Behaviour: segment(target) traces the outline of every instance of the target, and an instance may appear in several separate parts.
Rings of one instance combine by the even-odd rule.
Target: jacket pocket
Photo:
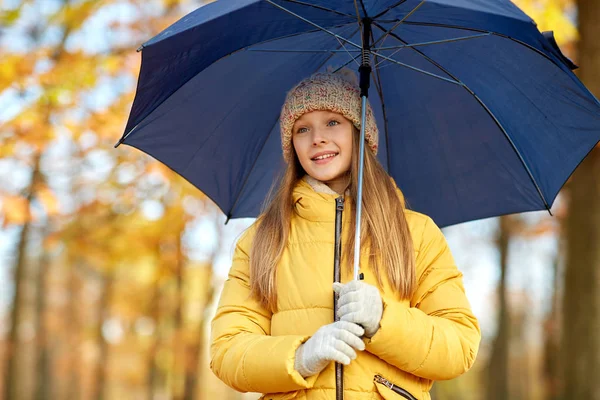
[[[374,380],[376,387],[380,395],[386,400],[396,400],[400,399],[415,400],[419,400],[406,390],[394,384],[382,376],[380,375],[375,375]]]

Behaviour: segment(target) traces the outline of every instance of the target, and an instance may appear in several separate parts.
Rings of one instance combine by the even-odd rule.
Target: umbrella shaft
[[[361,116],[360,151],[359,160],[358,183],[356,206],[356,225],[355,238],[354,261],[354,280],[358,280],[359,270],[359,265],[361,242],[361,226],[362,204],[362,197],[363,175],[364,166],[365,136],[366,114],[367,96],[362,96]]]

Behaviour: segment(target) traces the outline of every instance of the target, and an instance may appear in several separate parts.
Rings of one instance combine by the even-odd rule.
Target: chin
[[[325,182],[331,181],[341,176],[342,175],[341,173],[333,172],[321,171],[317,171],[311,170],[309,174],[311,176],[316,179],[320,181]]]

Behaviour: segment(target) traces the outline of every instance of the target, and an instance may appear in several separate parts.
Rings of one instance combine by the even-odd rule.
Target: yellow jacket
[[[333,322],[333,278],[335,199],[337,195],[316,192],[304,179],[294,189],[293,199],[295,206],[288,245],[278,266],[277,279],[278,307],[275,313],[267,312],[255,299],[249,299],[249,254],[254,232],[254,225],[247,230],[237,243],[229,276],[225,284],[212,325],[210,369],[226,384],[238,391],[265,393],[264,399],[304,399],[308,400],[335,399],[335,365],[332,361],[321,373],[304,379],[294,368],[295,350],[320,327]],[[479,326],[464,292],[461,273],[457,268],[442,232],[429,216],[405,209],[414,244],[418,287],[410,301],[401,301],[395,296],[383,274],[384,286],[380,291],[384,305],[380,328],[371,339],[364,338],[366,351],[357,351],[357,358],[344,368],[344,400],[365,399],[403,399],[400,395],[373,380],[377,373],[421,400],[431,400],[429,393],[434,380],[452,379],[464,373],[473,365],[478,351],[481,335]],[[377,281],[368,267],[368,255],[361,254],[361,270],[365,282],[378,287]],[[343,238],[349,234],[349,202],[345,201],[343,216]],[[354,278],[342,264],[342,282],[346,283]]]

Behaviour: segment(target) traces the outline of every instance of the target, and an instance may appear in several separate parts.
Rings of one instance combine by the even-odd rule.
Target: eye
[[[330,120],[328,123],[328,125],[333,126],[337,125],[338,124],[340,123],[336,120]],[[333,123],[335,123],[335,125],[330,125]]]
[[[302,127],[298,129],[297,128],[296,133],[304,133],[306,129],[305,127]]]

